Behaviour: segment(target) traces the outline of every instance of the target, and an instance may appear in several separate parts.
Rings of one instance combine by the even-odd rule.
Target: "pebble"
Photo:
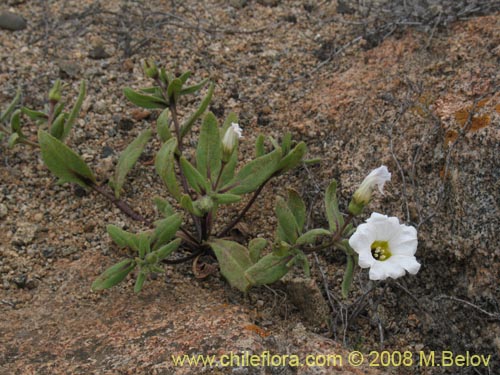
[[[103,45],[101,44],[99,44],[95,46],[89,51],[88,56],[89,58],[97,60],[98,59],[104,59],[110,57],[110,56],[106,51]]]
[[[0,219],[4,218],[8,213],[8,209],[6,205],[2,203],[0,203]]]
[[[39,226],[28,222],[21,222],[17,224],[16,231],[11,241],[12,245],[29,245],[34,239]]]
[[[13,31],[17,31],[25,29],[27,27],[27,23],[25,19],[21,16],[15,13],[5,11],[0,13],[0,29],[4,29]]]
[[[70,246],[69,247],[65,247],[62,252],[63,257],[64,256],[68,256],[76,253],[79,250],[76,247]]]
[[[114,153],[114,149],[108,146],[104,146],[102,149],[101,154],[101,158],[103,159],[113,155]]]
[[[56,253],[56,249],[55,248],[51,246],[47,246],[41,251],[42,255],[46,258],[50,258],[54,257],[55,253]]]

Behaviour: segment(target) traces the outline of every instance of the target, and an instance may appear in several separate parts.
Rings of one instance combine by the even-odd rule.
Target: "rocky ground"
[[[347,373],[356,374],[496,374],[500,367],[500,281],[499,210],[500,95],[499,91],[500,19],[498,2],[401,1],[315,2],[286,0],[186,1],[122,1],[60,0],[48,2],[9,0],[0,9],[0,108],[4,108],[20,86],[23,106],[42,108],[54,79],[63,78],[66,93],[74,99],[81,79],[88,81],[89,92],[70,142],[104,181],[125,146],[142,130],[154,123],[157,112],[140,110],[128,103],[121,89],[146,85],[140,62],[149,56],[176,72],[190,69],[196,78],[210,77],[217,83],[211,110],[221,119],[232,110],[238,113],[245,137],[241,142],[242,159],[250,155],[258,132],[279,138],[286,131],[308,144],[310,158],[322,158],[321,165],[303,167],[266,187],[260,200],[244,219],[249,233],[271,239],[277,223],[272,213],[276,195],[284,196],[286,185],[297,189],[307,201],[310,227],[324,224],[323,192],[332,178],[339,180],[340,206],[345,207],[357,185],[370,170],[385,163],[394,175],[385,195],[370,203],[373,210],[395,216],[419,229],[419,274],[377,284],[369,283],[366,271],[357,270],[349,300],[339,297],[344,265],[343,255],[328,250],[311,257],[312,280],[305,280],[300,272],[268,288],[255,288],[246,296],[230,288],[219,276],[196,280],[189,265],[166,266],[166,274],[148,282],[143,293],[134,296],[132,280],[104,293],[91,293],[90,284],[101,271],[126,254],[113,246],[104,229],[109,223],[135,230],[144,229],[102,198],[69,185],[58,186],[34,149],[23,145],[9,150],[4,139],[0,147],[0,338],[0,373],[13,374],[188,374],[192,373],[277,374]],[[367,361],[362,367],[294,368],[286,367],[205,369],[174,368],[170,354],[220,354],[237,351],[307,354],[347,353],[355,349],[367,354],[374,350],[422,352],[447,350],[492,356],[489,367],[415,367],[372,368]],[[125,187],[124,199],[148,218],[157,218],[150,198],[165,194],[150,162],[158,145],[151,142]],[[26,133],[35,135],[36,125],[26,120]]]

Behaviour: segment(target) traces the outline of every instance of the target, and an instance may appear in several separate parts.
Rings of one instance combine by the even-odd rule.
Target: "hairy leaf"
[[[253,263],[256,263],[260,258],[261,253],[264,248],[266,247],[268,242],[263,238],[255,238],[250,241],[248,246],[249,248],[249,255]]]
[[[281,157],[281,149],[277,149],[277,150],[253,160],[244,166],[237,174],[235,178],[226,185],[229,186],[235,185],[235,187],[230,189],[228,193],[237,194],[245,194],[254,191],[270,177],[272,176],[275,171]]]
[[[126,259],[112,266],[105,271],[93,282],[91,287],[93,291],[96,291],[105,289],[110,288],[120,282],[135,268],[136,264],[133,259]]]
[[[207,109],[212,97],[213,92],[215,87],[215,83],[211,83],[208,90],[196,111],[185,121],[181,127],[181,139],[189,132],[196,121],[205,111]]]
[[[245,276],[245,271],[252,266],[253,262],[251,260],[247,249],[243,246],[235,242],[225,240],[217,239],[209,242],[209,244],[216,256],[219,264],[222,275],[227,279],[231,286],[235,287],[241,291],[247,291],[251,285]]]
[[[39,129],[38,137],[42,158],[47,167],[55,176],[59,178],[59,183],[72,182],[84,187],[88,187],[90,183],[95,183],[96,180],[92,172],[83,159],[63,143],[45,131]]]
[[[175,214],[164,219],[160,220],[155,223],[156,227],[150,242],[153,244],[153,250],[156,250],[168,243],[175,235],[180,226],[182,222],[180,215]]]
[[[80,83],[79,94],[76,101],[64,125],[64,130],[62,135],[60,139],[63,141],[67,138],[80,112],[80,110],[86,95],[86,83],[87,82],[83,81]]]
[[[167,107],[168,103],[162,98],[155,96],[145,94],[134,90],[130,88],[125,88],[123,91],[125,96],[133,103],[138,106],[144,108],[150,109],[154,109],[158,108],[163,109]]]
[[[127,175],[133,167],[137,161],[144,148],[151,137],[152,133],[150,129],[146,129],[131,143],[127,147],[121,154],[117,164],[113,178],[113,185],[116,198],[120,196],[121,191]]]
[[[189,184],[197,193],[201,194],[205,194],[210,189],[210,185],[206,178],[186,159],[182,156],[180,159],[180,166],[186,179]]]
[[[218,123],[216,118],[213,113],[208,112],[203,121],[200,132],[198,144],[196,151],[196,165],[199,172],[213,182],[220,173],[222,154],[221,142]]]
[[[263,257],[255,264],[245,271],[245,277],[251,286],[264,285],[270,284],[275,282],[282,278],[289,270],[288,263],[289,265],[291,259],[293,259],[294,255],[278,256],[272,253]]]
[[[169,140],[172,136],[170,129],[169,118],[169,109],[167,108],[162,111],[157,120],[157,132],[160,139],[163,143]]]
[[[181,198],[181,191],[176,178],[175,169],[174,154],[177,147],[177,142],[176,138],[172,138],[164,143],[161,148],[157,154],[155,161],[155,167],[158,174],[161,178],[172,195],[179,202]]]
[[[296,242],[297,245],[307,244],[311,244],[316,242],[317,238],[321,236],[327,236],[331,235],[331,232],[325,229],[321,228],[316,228],[318,229],[313,229],[305,233],[298,238]]]
[[[325,207],[327,219],[329,224],[329,228],[332,233],[336,233],[344,224],[344,220],[342,215],[339,210],[338,206],[337,193],[337,182],[333,179],[326,191],[325,196]]]

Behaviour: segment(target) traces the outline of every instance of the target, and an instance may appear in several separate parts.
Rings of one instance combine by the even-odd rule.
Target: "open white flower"
[[[405,270],[412,274],[416,274],[419,270],[421,265],[417,261],[415,257],[418,242],[417,237],[417,232],[414,227],[400,224],[398,218],[394,217],[390,217],[377,213],[372,213],[371,217],[367,219],[365,224],[359,225],[354,233],[349,240],[349,244],[359,255],[359,266],[363,268],[370,268],[369,277],[372,280],[383,280],[390,277],[395,279],[405,275]]]
[[[242,130],[237,123],[231,123],[231,124],[226,131],[222,140],[222,144],[224,159],[228,159],[232,153],[236,145],[237,140],[242,137]]]
[[[391,174],[388,170],[386,166],[382,165],[382,166],[371,171],[368,175],[363,181],[359,187],[355,192],[351,201],[349,205],[349,210],[352,214],[357,215],[362,211],[365,205],[369,203],[372,197],[373,190],[377,187],[382,195],[383,193],[383,188],[385,183],[391,179]]]

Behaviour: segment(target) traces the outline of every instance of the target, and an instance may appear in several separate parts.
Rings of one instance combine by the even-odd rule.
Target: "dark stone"
[[[127,118],[121,118],[119,122],[118,123],[118,129],[124,131],[130,131],[134,126],[134,122],[131,120]]]
[[[109,146],[105,146],[102,148],[101,157],[102,159],[106,158],[114,154],[114,150],[110,147]]]
[[[46,258],[53,258],[56,252],[55,248],[50,246],[45,248],[44,248],[41,253]]]
[[[85,189],[78,185],[75,185],[74,192],[75,196],[79,197],[83,197],[87,195],[87,191]]]
[[[110,56],[105,50],[104,46],[100,44],[95,46],[89,51],[88,56],[89,58],[94,59],[104,59],[110,57]]]
[[[27,22],[23,17],[11,12],[5,11],[0,13],[0,29],[4,29],[14,31],[24,30],[27,26]]]
[[[336,11],[337,11],[338,14],[353,14],[355,13],[355,9],[351,8],[348,4],[350,2],[343,0],[338,0],[337,7]]]
[[[16,276],[13,281],[16,285],[17,287],[21,288],[25,288],[28,280],[27,275],[23,274],[19,274],[21,275]]]
[[[292,15],[287,15],[283,17],[283,20],[290,23],[296,24],[297,22],[297,17],[295,15],[291,14]]]

